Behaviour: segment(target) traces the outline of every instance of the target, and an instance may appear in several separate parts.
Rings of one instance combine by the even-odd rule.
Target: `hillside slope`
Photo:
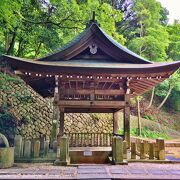
[[[163,133],[167,134],[170,138],[176,138],[180,139],[180,132],[177,131],[167,126],[165,126],[157,122],[152,121],[144,118],[141,118],[141,123],[142,127],[146,128],[151,131]],[[138,120],[137,116],[135,116],[131,115],[131,117],[130,124],[131,128],[138,128]],[[120,127],[123,127],[123,114],[121,113],[119,113],[119,121],[120,119],[119,123]]]

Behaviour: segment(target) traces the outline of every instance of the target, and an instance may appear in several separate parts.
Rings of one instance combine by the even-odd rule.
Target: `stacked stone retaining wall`
[[[30,87],[21,80],[19,79],[12,79],[9,75],[5,76],[1,74],[0,79],[1,86],[0,91],[0,106],[5,105],[7,106],[10,112],[17,120],[17,126],[18,131],[17,133],[22,135],[26,139],[34,139],[39,138],[43,136],[47,139],[49,139],[51,131],[52,125],[52,115],[53,109],[51,101],[42,97],[38,94]],[[77,113],[72,114],[65,114],[65,132],[69,133],[73,132],[81,133],[108,133],[112,132],[112,118],[107,117],[103,115],[102,118],[99,115],[98,118],[95,114]]]

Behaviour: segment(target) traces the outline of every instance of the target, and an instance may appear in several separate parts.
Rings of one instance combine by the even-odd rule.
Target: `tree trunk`
[[[164,104],[168,98],[171,93],[171,92],[174,87],[175,86],[171,86],[168,91],[166,96],[161,103],[157,108],[158,109],[160,109]]]
[[[155,90],[155,86],[152,90],[151,97],[149,104],[146,109],[146,110],[150,108],[152,105],[152,103],[154,98]]]
[[[4,34],[5,38],[5,51],[7,52],[10,42],[9,41],[9,36],[7,32]]]
[[[19,43],[17,53],[16,55],[19,57],[21,57],[23,54],[23,49],[24,51],[23,44],[23,40],[22,36],[19,40]]]
[[[17,29],[18,28],[16,28],[13,33],[12,36],[13,34],[12,39],[10,43],[6,53],[7,55],[11,55],[13,52],[15,41],[15,40],[17,33],[16,34]]]
[[[39,54],[42,43],[40,42],[38,45],[37,49],[35,51],[35,57]]]

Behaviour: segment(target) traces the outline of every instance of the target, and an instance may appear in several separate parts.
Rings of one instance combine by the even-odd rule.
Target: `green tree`
[[[122,13],[118,10],[115,9],[109,4],[101,2],[101,3],[97,0],[78,1],[74,0],[70,1],[62,0],[53,0],[49,1],[41,0],[29,0],[25,1],[13,0],[11,4],[6,0],[0,2],[0,26],[0,41],[2,42],[0,46],[0,51],[2,55],[2,53],[14,55],[22,57],[29,57],[33,58],[40,57],[62,46],[72,39],[83,30],[84,30],[87,24],[92,17],[92,12],[96,10],[97,19],[101,26],[109,35],[114,37],[118,42],[124,43],[125,39],[116,30],[115,23],[122,20]]]
[[[160,104],[157,108],[160,109],[164,104],[167,100],[171,93],[173,89],[173,88],[177,88],[180,89],[180,72],[178,71],[172,75],[170,79],[167,80],[160,85],[160,89],[159,87],[156,91],[156,94],[162,98],[163,98],[162,102]]]
[[[169,39],[169,36],[165,28],[160,25],[155,28],[148,27],[150,28],[146,29],[146,35],[141,35],[143,36],[135,38],[129,43],[128,47],[133,50],[133,51],[150,60],[155,61],[165,61],[167,58],[166,50],[168,46],[169,42],[168,37]]]
[[[133,51],[150,60],[155,61],[163,61],[167,58],[166,51],[167,48],[169,43],[168,36],[168,32],[167,34],[166,28],[161,25],[161,13],[163,8],[161,7],[160,3],[156,2],[156,0],[135,0],[134,6],[133,10],[135,11],[137,18],[137,27],[134,32],[130,33],[136,35],[136,37],[132,40],[128,42],[128,47]]]
[[[179,21],[175,21],[173,25],[169,25],[167,28],[167,30],[169,34],[169,39],[170,41],[168,49],[167,48],[167,53],[170,59],[176,60],[180,60],[180,23]]]

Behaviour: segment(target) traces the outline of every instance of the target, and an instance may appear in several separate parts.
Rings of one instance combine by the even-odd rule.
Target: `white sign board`
[[[86,156],[92,156],[92,151],[88,149],[86,149],[85,151],[84,149],[83,155]]]

